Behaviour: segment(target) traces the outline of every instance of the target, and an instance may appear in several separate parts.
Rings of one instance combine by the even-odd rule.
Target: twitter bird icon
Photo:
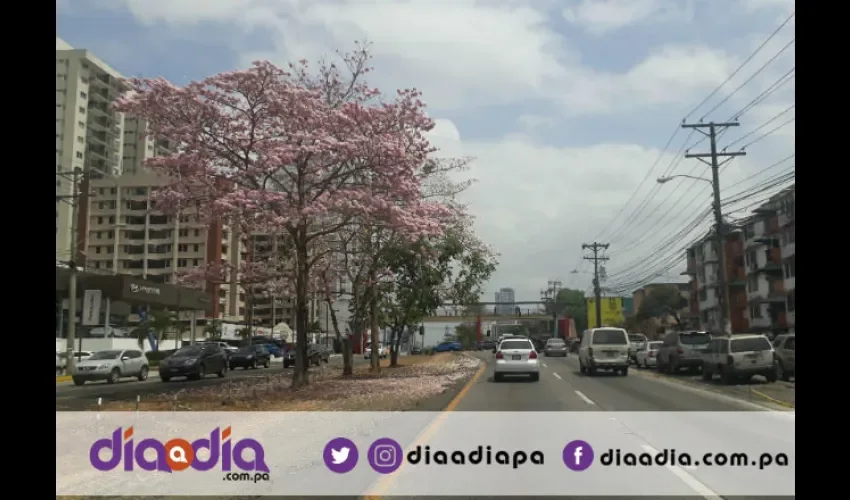
[[[338,450],[331,448],[331,452],[333,464],[338,465],[343,463],[349,458],[350,448],[346,447],[342,447],[342,448]]]
[[[339,437],[331,440],[324,446],[323,458],[326,465],[331,471],[340,474],[350,472],[357,464],[359,457],[358,449],[352,441],[346,438]]]

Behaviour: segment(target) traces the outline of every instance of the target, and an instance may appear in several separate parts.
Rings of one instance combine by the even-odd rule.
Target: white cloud
[[[682,22],[691,20],[693,16],[691,2],[685,1],[653,0],[581,0],[566,8],[562,12],[564,19],[573,24],[582,27],[593,35],[605,35],[623,28],[644,23]]]
[[[267,58],[279,63],[302,57],[312,60],[364,38],[374,43],[376,71],[371,82],[386,91],[412,85],[422,90],[438,125],[430,135],[442,156],[475,156],[468,174],[480,180],[466,195],[482,238],[499,249],[503,261],[487,292],[510,285],[526,300],[536,298],[538,289],[549,279],[563,279],[566,285],[587,286],[588,276],[568,273],[580,261],[581,245],[609,224],[658,157],[672,123],[654,117],[684,112],[721,83],[768,33],[727,33],[718,25],[714,41],[695,34],[687,42],[638,47],[643,56],[625,63],[607,64],[606,45],[594,37],[580,45],[595,52],[578,52],[575,34],[556,31],[560,16],[596,36],[627,27],[657,30],[664,23],[689,20],[693,14],[690,0],[573,1],[564,9],[562,2],[506,0],[315,1],[311,0],[123,0],[140,23],[170,25],[175,31],[214,23],[245,34],[260,33],[270,38],[268,45],[240,47],[242,66],[252,59]],[[670,183],[648,205],[638,223],[629,225],[616,243],[617,260],[610,263],[609,273],[640,257],[671,230],[684,226],[693,207],[703,199]],[[732,184],[793,151],[793,126],[765,140],[724,172],[724,185]],[[733,96],[717,113],[719,120],[739,109],[794,64],[792,50],[787,60],[779,61]],[[793,83],[742,118],[741,134],[747,132],[793,102]],[[672,173],[690,173],[697,160],[674,161],[681,138],[663,155],[653,176],[625,210],[627,216],[649,193],[655,179],[667,165],[678,165]],[[712,100],[717,102],[741,83],[794,33],[784,33]],[[766,16],[765,27],[789,4],[771,0],[744,0],[746,15]],[[600,123],[617,128],[618,119],[628,124],[638,112],[643,115],[641,126],[622,129],[642,134],[642,138],[615,142]],[[560,143],[545,140],[560,128],[585,131],[580,143],[563,134]],[[99,0],[112,9],[120,5],[115,0]],[[505,135],[504,130],[522,130],[521,134]],[[209,36],[220,37],[219,31],[207,30]],[[625,217],[620,217],[612,227],[617,229]]]

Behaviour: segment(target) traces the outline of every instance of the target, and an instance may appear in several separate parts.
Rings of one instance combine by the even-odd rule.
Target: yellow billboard
[[[621,297],[606,297],[601,299],[601,326],[622,326],[624,323],[623,306],[623,301]],[[597,327],[596,302],[594,298],[587,299],[588,328],[593,328]]]

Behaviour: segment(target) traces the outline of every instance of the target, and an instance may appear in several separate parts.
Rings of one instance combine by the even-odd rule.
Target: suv
[[[605,369],[619,372],[624,376],[628,375],[629,361],[629,340],[626,330],[619,328],[606,327],[602,328],[596,328],[586,331],[582,337],[579,349],[579,360],[580,370],[582,374],[594,375],[597,369]]]
[[[795,353],[795,334],[783,334],[776,337],[773,343],[773,346],[777,356],[777,375],[779,379],[786,381],[795,376],[795,364],[796,360]]]
[[[712,381],[714,374],[719,374],[724,384],[730,384],[738,380],[747,381],[754,375],[762,375],[770,382],[775,382],[777,378],[777,358],[773,347],[765,335],[754,334],[742,334],[729,337],[719,337],[711,340],[709,346],[702,351],[704,359],[702,377],[706,381]]]
[[[640,350],[646,345],[647,339],[646,335],[639,333],[629,333],[628,335],[630,344],[629,353],[629,357],[631,361],[637,364],[637,358],[636,353]]]
[[[133,377],[141,381],[147,380],[149,370],[149,362],[140,350],[108,350],[96,352],[87,359],[77,362],[72,378],[74,384],[81,387],[86,381],[104,380],[111,385],[118,382],[120,378]]]
[[[657,371],[675,374],[682,368],[686,368],[692,371],[697,371],[702,365],[703,358],[702,352],[709,344],[712,338],[708,332],[700,331],[679,331],[669,333],[664,337],[662,345],[657,354]]]

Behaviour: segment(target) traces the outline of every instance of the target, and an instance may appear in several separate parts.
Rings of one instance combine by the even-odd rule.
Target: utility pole
[[[557,318],[558,314],[558,297],[562,287],[562,282],[558,280],[551,280],[547,282],[547,289],[540,291],[541,299],[545,302],[551,302],[551,311],[553,322],[552,332],[553,338],[558,338],[558,332]]]
[[[729,152],[723,151],[718,152],[716,140],[719,132],[740,125],[736,122],[718,123],[711,122],[707,123],[682,124],[682,128],[694,129],[709,138],[710,144],[710,153],[686,153],[685,158],[695,158],[711,167],[712,173],[713,203],[713,209],[715,221],[715,234],[719,265],[718,276],[718,286],[721,291],[718,324],[720,332],[731,333],[731,320],[730,297],[727,279],[727,270],[725,246],[726,231],[722,216],[719,179],[719,167],[736,157],[747,155],[744,151]],[[722,162],[718,158],[725,158]],[[704,129],[708,129],[707,133]]]
[[[593,244],[582,244],[582,250],[590,249],[593,253],[593,257],[582,257],[586,260],[592,260],[594,264],[594,277],[593,281],[595,301],[596,317],[596,328],[600,328],[602,325],[601,316],[601,287],[599,277],[599,262],[603,262],[609,260],[609,258],[599,256],[599,251],[608,249],[609,245],[596,242],[591,243]]]
[[[80,197],[79,196],[79,186],[82,174],[82,169],[78,167],[72,171],[72,192],[70,196],[57,196],[57,202],[70,198],[71,212],[70,228],[71,232],[70,238],[69,279],[68,291],[69,295],[69,305],[68,310],[69,316],[66,343],[66,373],[73,373],[75,369],[75,358],[73,354],[75,349],[76,337],[77,284],[78,271],[77,264],[78,250],[77,246],[78,214]],[[56,175],[67,175],[67,171]]]

